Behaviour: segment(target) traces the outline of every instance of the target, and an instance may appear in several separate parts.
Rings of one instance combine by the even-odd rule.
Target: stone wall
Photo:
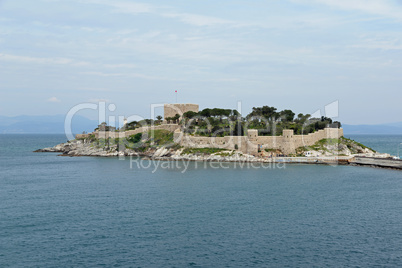
[[[179,114],[181,116],[186,112],[191,111],[195,112],[199,112],[199,105],[195,104],[164,104],[164,119],[165,121],[167,117],[173,117],[177,114]]]
[[[252,129],[248,130],[247,136],[236,136],[214,137],[190,136],[192,135],[184,134],[178,129],[176,130],[174,136],[175,142],[180,144],[181,146],[193,148],[208,148],[208,147],[232,150],[238,149],[244,153],[253,154],[257,154],[259,147],[261,150],[268,149],[276,149],[280,150],[285,154],[291,154],[295,153],[296,149],[300,147],[311,146],[321,139],[332,138],[338,138],[343,136],[343,129],[327,128],[326,129],[317,131],[317,132],[306,135],[294,135],[293,130],[284,130],[282,136],[259,136],[257,130]]]
[[[194,136],[186,134],[180,131],[176,131],[174,135],[174,141],[182,146],[192,148],[218,148],[230,150],[238,150],[244,153],[254,153],[257,149],[256,145],[250,142],[247,136],[236,136],[214,137],[210,137]]]
[[[78,134],[74,137],[77,139],[79,139],[88,138],[90,134]]]

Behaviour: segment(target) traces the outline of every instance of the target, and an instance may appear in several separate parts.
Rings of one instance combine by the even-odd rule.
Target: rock
[[[162,157],[167,155],[169,151],[169,150],[164,147],[161,147],[163,148],[159,148],[158,151],[157,149],[153,156],[154,157]]]

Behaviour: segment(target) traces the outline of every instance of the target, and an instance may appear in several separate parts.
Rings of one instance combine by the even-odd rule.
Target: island
[[[74,140],[48,148],[40,149],[35,152],[58,152],[65,156],[98,156],[102,157],[131,156],[146,157],[150,159],[161,160],[219,161],[230,162],[268,162],[364,165],[402,169],[402,160],[392,158],[389,154],[382,154],[355,141],[344,137],[341,123],[326,117],[313,118],[308,114],[296,114],[290,110],[277,111],[275,107],[266,106],[253,108],[251,113],[244,117],[236,110],[216,108],[207,108],[200,111],[198,104],[164,104],[164,117],[158,116],[154,119],[146,119],[139,121],[125,122],[121,128],[109,126],[104,121],[91,133],[77,134]]]

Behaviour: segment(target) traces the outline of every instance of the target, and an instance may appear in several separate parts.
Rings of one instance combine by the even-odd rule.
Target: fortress
[[[283,136],[259,136],[257,129],[247,129],[247,136],[234,136],[212,137],[195,136],[183,133],[180,124],[166,124],[166,117],[174,117],[177,113],[181,116],[188,111],[199,112],[199,106],[195,104],[164,104],[164,123],[156,126],[144,126],[133,130],[125,131],[109,131],[97,130],[89,134],[80,134],[76,135],[76,139],[85,138],[92,134],[97,138],[123,138],[140,133],[147,132],[151,130],[158,130],[163,129],[174,133],[174,142],[184,147],[193,148],[220,148],[230,150],[238,150],[244,153],[251,154],[256,154],[260,151],[267,149],[279,150],[284,154],[291,154],[295,153],[297,148],[305,146],[311,146],[321,139],[338,138],[343,136],[343,129],[333,128],[326,128],[307,135],[294,135],[294,130],[283,130]]]

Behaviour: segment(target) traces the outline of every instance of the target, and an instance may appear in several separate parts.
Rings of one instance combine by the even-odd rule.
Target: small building
[[[318,157],[320,156],[318,152],[314,151],[308,151],[304,153],[306,157]]]

